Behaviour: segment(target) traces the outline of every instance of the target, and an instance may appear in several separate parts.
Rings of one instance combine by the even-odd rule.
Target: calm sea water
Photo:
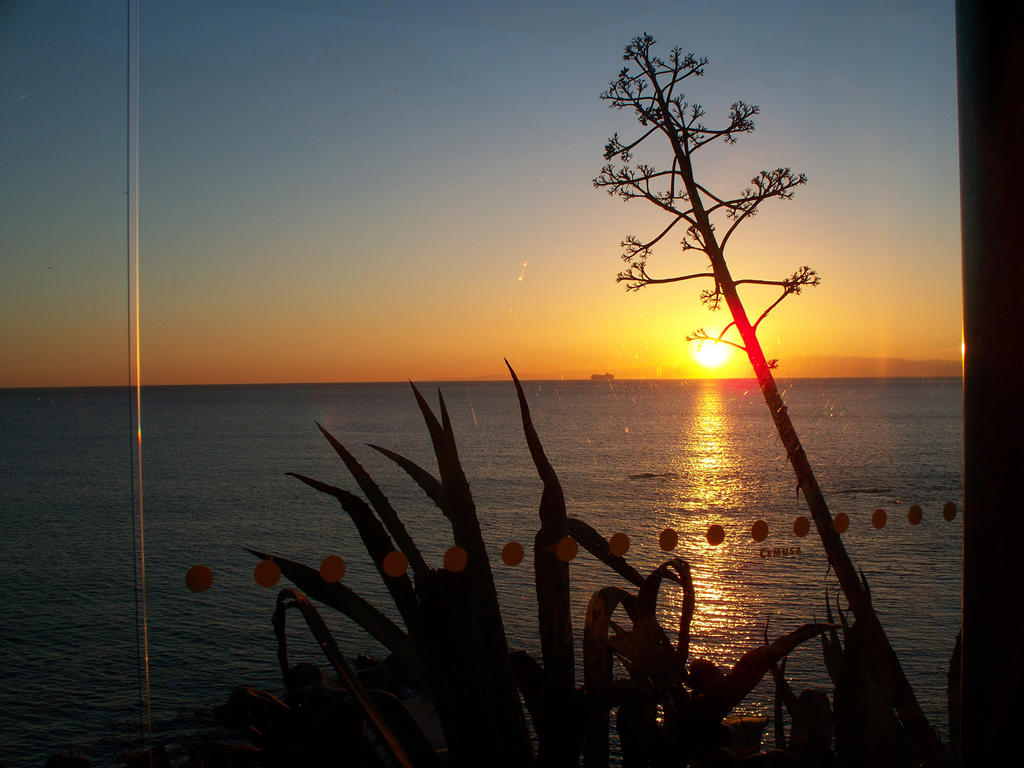
[[[151,688],[155,737],[171,741],[198,722],[193,713],[223,702],[238,683],[281,692],[270,620],[277,590],[256,586],[247,545],[316,565],[329,553],[346,560],[345,582],[392,614],[390,605],[353,528],[335,502],[283,474],[293,470],[356,490],[313,422],[319,421],[349,447],[382,485],[428,559],[439,566],[452,537],[444,519],[407,477],[365,444],[380,444],[434,467],[428,437],[407,384],[149,388],[143,391],[143,479]],[[691,562],[698,599],[691,652],[726,666],[769,635],[824,617],[825,590],[837,591],[814,533],[797,539],[792,522],[805,508],[759,392],[751,381],[528,382],[525,386],[538,431],[564,487],[570,515],[584,518],[606,536],[622,531],[630,537],[629,559],[643,572],[671,556],[658,547],[658,534],[668,526],[679,532],[678,554]],[[5,587],[0,602],[0,762],[9,767],[39,765],[56,750],[77,749],[102,766],[140,718],[130,465],[131,437],[128,394],[118,389],[0,390],[0,572]],[[945,731],[945,675],[960,617],[961,388],[959,380],[799,380],[784,383],[790,411],[834,514],[845,511],[852,521],[844,539],[855,563],[865,571],[888,633],[930,718]],[[511,647],[538,650],[531,559],[514,569],[500,563],[506,541],[532,542],[541,487],[529,458],[510,382],[442,384],[493,562]],[[571,565],[577,631],[591,592],[622,580],[583,552]],[[795,651],[787,668],[796,689],[825,682],[818,642]],[[345,652],[381,653],[348,619],[327,610],[324,615]],[[214,586],[199,595],[186,590],[184,574],[195,563],[211,567]],[[741,707],[744,713],[770,714],[772,689],[764,682]],[[292,659],[319,661],[314,643],[295,630]],[[667,627],[677,620],[680,595],[666,589],[659,607]],[[723,525],[726,541],[712,548],[704,536],[710,523]],[[771,530],[766,542],[752,542],[750,527],[763,519]],[[876,507],[888,511],[888,524],[877,530],[869,522]],[[944,521],[940,511],[947,500],[959,504],[956,521]],[[923,507],[923,522],[911,527],[906,512],[913,503]],[[791,556],[766,557],[777,548]]]

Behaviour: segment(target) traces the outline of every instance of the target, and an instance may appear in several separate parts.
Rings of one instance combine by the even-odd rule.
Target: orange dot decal
[[[408,566],[408,558],[400,551],[394,550],[386,555],[382,563],[382,569],[387,576],[395,578],[401,577],[405,573]]]
[[[723,542],[725,537],[725,533],[723,527],[718,524],[712,524],[708,530],[706,536],[708,543],[713,546],[717,546]]]
[[[323,580],[328,583],[336,583],[341,580],[346,570],[346,564],[344,560],[338,556],[334,555],[330,555],[322,560],[320,567],[320,575]]]
[[[454,573],[458,573],[464,570],[468,563],[468,553],[462,546],[453,546],[447,550],[444,556],[444,566],[447,571]]]
[[[511,567],[514,567],[520,564],[524,558],[524,547],[518,542],[513,541],[507,543],[502,550],[502,559],[505,564]]]
[[[887,521],[887,515],[884,509],[879,508],[875,510],[872,516],[872,524],[875,529],[880,529],[884,527]]]
[[[849,527],[849,517],[845,512],[840,512],[835,517],[833,521],[835,531],[839,534],[845,533]]]
[[[952,521],[956,517],[957,511],[956,505],[952,502],[946,502],[943,508],[943,515],[944,519],[948,521]]]
[[[912,505],[908,511],[908,520],[911,525],[917,525],[922,521],[923,515],[921,507],[917,505]]]
[[[678,534],[673,528],[665,528],[659,536],[659,546],[664,551],[671,551],[678,545]]]
[[[567,536],[560,539],[556,546],[555,553],[557,558],[561,561],[567,563],[571,561],[575,557],[578,552],[578,544],[571,536]]]
[[[609,541],[609,549],[611,554],[616,557],[622,557],[628,551],[630,542],[629,537],[621,532],[613,534]]]
[[[277,563],[271,560],[263,560],[254,568],[254,578],[258,585],[266,588],[273,587],[279,580],[281,576],[281,570]]]
[[[187,571],[185,579],[188,589],[196,593],[202,593],[211,587],[213,578],[212,571],[206,565],[195,565]]]
[[[767,538],[769,531],[767,523],[762,520],[758,520],[753,525],[751,531],[751,535],[754,541],[759,542],[763,541]]]
[[[810,529],[810,522],[806,516],[798,516],[794,522],[793,529],[796,536],[801,538],[807,535]]]

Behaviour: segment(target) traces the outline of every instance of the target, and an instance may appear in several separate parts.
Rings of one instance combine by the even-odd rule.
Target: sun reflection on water
[[[743,502],[741,483],[742,458],[739,454],[722,384],[710,382],[696,389],[689,420],[680,421],[680,432],[672,467],[679,479],[666,501],[665,524],[679,532],[679,547],[672,553],[690,562],[696,598],[696,610],[691,627],[691,652],[693,658],[706,658],[720,665],[732,665],[749,646],[750,628],[736,626],[749,617],[751,596],[737,593],[736,569],[742,567],[742,556],[749,537],[749,524],[740,513]],[[666,626],[677,625],[680,599],[667,599],[660,602],[659,612]],[[708,528],[716,524],[724,528],[725,538],[719,545],[712,545],[707,538]]]

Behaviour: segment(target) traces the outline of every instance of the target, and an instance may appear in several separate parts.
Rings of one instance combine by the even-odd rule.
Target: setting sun
[[[695,361],[701,366],[705,368],[718,368],[727,362],[731,356],[731,348],[728,344],[711,341],[701,341],[694,346],[692,350],[692,354]]]

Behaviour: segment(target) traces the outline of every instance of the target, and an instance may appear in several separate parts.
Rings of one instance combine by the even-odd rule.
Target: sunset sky
[[[598,97],[622,65],[622,47],[635,35],[650,31],[664,55],[674,44],[711,59],[705,77],[690,82],[686,95],[720,119],[738,98],[761,106],[756,129],[735,146],[698,154],[694,165],[705,186],[734,195],[761,169],[788,165],[810,178],[792,201],[770,204],[734,236],[727,254],[734,275],[780,279],[805,263],[819,270],[822,285],[784,303],[760,328],[766,353],[799,374],[807,356],[959,360],[961,315],[953,2],[520,2],[141,1],[140,245],[143,384],[457,379],[502,375],[504,356],[526,377],[749,375],[739,357],[712,371],[696,364],[684,336],[699,327],[717,332],[729,319],[701,308],[697,282],[627,292],[615,281],[623,237],[655,233],[664,219],[642,202],[624,203],[592,188],[609,134],[636,135],[632,116],[610,110]],[[12,1],[0,7],[0,386],[126,384],[125,3]],[[702,270],[699,256],[681,256],[676,236],[649,263],[659,275]],[[750,291],[743,295],[755,317],[775,294]]]

